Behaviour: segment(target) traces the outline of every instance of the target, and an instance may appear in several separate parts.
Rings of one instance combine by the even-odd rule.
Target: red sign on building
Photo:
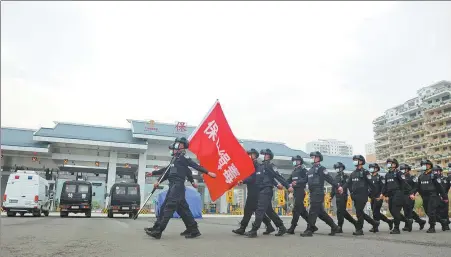
[[[176,132],[181,133],[183,133],[187,131],[187,123],[185,122],[177,122],[176,127],[175,125]]]
[[[155,127],[155,121],[153,120],[151,120],[147,122],[146,123],[144,127],[144,130],[148,132],[153,131],[158,131],[158,128]]]

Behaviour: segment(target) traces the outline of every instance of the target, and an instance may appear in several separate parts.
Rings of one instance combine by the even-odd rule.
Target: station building
[[[99,209],[105,208],[108,199],[107,195],[114,183],[124,181],[135,181],[140,184],[142,204],[150,193],[157,178],[146,176],[146,173],[168,165],[171,159],[168,147],[175,138],[183,136],[188,138],[195,128],[183,122],[172,124],[156,122],[152,120],[148,121],[128,120],[131,128],[118,128],[114,127],[57,122],[53,128],[40,128],[36,130],[28,129],[1,127],[1,149],[2,153],[1,166],[2,170],[1,183],[1,194],[3,195],[9,174],[18,169],[25,169],[38,171],[49,180],[55,182],[55,203],[57,207],[63,181],[81,179],[92,182],[95,195],[93,199]],[[275,153],[274,162],[282,175],[287,177],[291,174],[292,166],[291,157],[297,155],[308,158],[308,154],[300,150],[292,149],[283,143],[242,139],[240,142],[245,149],[254,148],[258,150],[269,148]],[[217,213],[227,213],[231,204],[243,206],[246,198],[245,186],[239,186],[234,189],[233,202],[227,201],[225,194],[214,203],[212,203],[202,178],[197,172],[193,170],[194,177],[199,185],[198,190],[207,210],[209,205],[214,204]],[[322,164],[332,172],[333,164],[340,161],[349,169],[353,168],[351,157],[325,156]],[[188,152],[188,156],[197,161],[194,155]]]

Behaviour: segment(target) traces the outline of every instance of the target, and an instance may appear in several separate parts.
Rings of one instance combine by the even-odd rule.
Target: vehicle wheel
[[[44,216],[48,217],[49,215],[49,211],[44,211],[43,214],[44,212]]]
[[[38,212],[34,212],[33,215],[33,217],[40,217],[41,216],[41,212],[39,210]]]
[[[89,211],[85,213],[85,216],[88,218],[92,217],[91,216],[91,210],[89,210]]]
[[[23,212],[21,212],[20,215],[22,217],[24,217],[25,213]]]
[[[133,218],[135,214],[132,212],[133,213],[129,213],[129,218]]]
[[[68,217],[68,212],[60,212],[60,217]]]
[[[14,212],[7,212],[7,217],[12,217],[16,216],[16,213]]]
[[[112,210],[108,210],[108,216],[107,214],[108,218],[113,218],[113,214]]]

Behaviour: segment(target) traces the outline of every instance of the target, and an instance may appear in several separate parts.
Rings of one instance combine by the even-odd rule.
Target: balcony
[[[382,132],[380,133],[376,133],[374,137],[375,140],[379,140],[383,139],[388,138],[388,133],[386,132]]]
[[[402,150],[393,151],[391,155],[391,157],[396,158],[400,158],[398,157],[403,156],[405,155],[405,151],[404,149],[400,149]]]
[[[437,102],[435,102],[430,104],[426,104],[425,103],[424,108],[426,111],[439,110],[444,109],[448,107],[451,107],[451,99],[446,99],[448,100]]]
[[[377,132],[385,130],[388,128],[388,124],[383,124],[385,125],[375,125],[373,129],[374,132]]]
[[[444,82],[441,87],[437,88],[430,93],[426,95],[425,96],[422,100],[425,101],[436,98],[445,96],[449,94],[451,94],[451,84]]]
[[[386,121],[386,118],[384,114],[383,116],[381,116],[377,118],[374,120],[373,119],[373,124],[376,124]]]
[[[430,134],[428,134],[428,136],[432,136],[439,135],[447,133],[450,133],[451,131],[451,125],[446,125],[448,126],[442,126],[438,128],[431,130],[430,129]]]
[[[420,127],[409,129],[407,129],[405,135],[408,136],[413,136],[424,133],[426,134],[427,133],[421,125],[421,127],[419,126]]]
[[[412,118],[405,119],[407,120],[402,124],[403,126],[407,125],[411,125],[417,122],[423,121],[424,119],[424,115],[422,114],[420,115],[418,115]]]
[[[416,112],[420,110],[421,110],[421,106],[422,105],[416,104],[415,105],[407,107],[408,108],[402,108],[399,113],[401,115],[405,115]]]
[[[419,146],[426,144],[427,144],[427,142],[425,138],[421,138],[419,139],[409,140],[405,140],[404,143],[404,148],[407,148]]]
[[[451,112],[445,112],[447,113],[443,113],[429,117],[426,121],[425,124],[433,124],[447,121],[451,119]]]
[[[451,152],[447,152],[447,153],[438,154],[432,155],[432,156],[431,160],[432,159],[435,161],[439,161],[451,159]]]
[[[442,147],[451,146],[451,138],[442,138],[444,139],[435,140],[430,143],[429,148],[438,148]]]
[[[388,146],[390,144],[389,140],[385,140],[385,141],[375,143],[375,147],[378,148]]]
[[[427,155],[428,154],[424,151],[420,150],[421,151],[411,151],[407,152],[404,156],[406,161],[409,160],[421,159],[426,157]]]

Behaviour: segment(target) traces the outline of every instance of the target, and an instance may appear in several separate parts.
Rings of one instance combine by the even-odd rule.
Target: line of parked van
[[[13,217],[19,214],[23,217],[26,213],[30,213],[35,217],[40,217],[41,215],[48,216],[50,211],[51,203],[50,195],[49,182],[34,171],[24,170],[19,170],[9,176],[3,199],[2,209],[6,212],[8,217]],[[92,184],[87,181],[65,181],[63,184],[59,203],[60,217],[68,217],[70,213],[84,213],[87,218],[91,217],[92,207],[92,196],[96,196],[92,191]],[[105,196],[109,196],[108,209],[108,217],[112,219],[114,214],[128,214],[130,218],[138,213],[140,206],[140,186],[136,183],[129,183],[122,182],[114,184],[111,188],[110,193]]]

